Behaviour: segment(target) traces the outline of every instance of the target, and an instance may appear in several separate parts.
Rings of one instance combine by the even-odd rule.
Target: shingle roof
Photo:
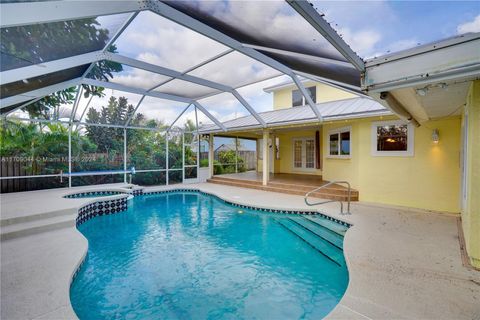
[[[353,98],[322,103],[315,105],[325,120],[339,120],[351,118],[368,117],[380,115],[387,115],[392,113],[390,111],[377,102],[371,99],[358,97],[359,98]],[[299,123],[314,123],[319,121],[309,106],[304,106],[263,112],[259,113],[260,117],[266,122],[267,127],[271,127]],[[253,116],[250,115],[223,122],[223,124],[227,129],[231,130],[249,128],[261,128],[261,126]],[[217,125],[206,125],[199,130],[204,133],[222,131]]]

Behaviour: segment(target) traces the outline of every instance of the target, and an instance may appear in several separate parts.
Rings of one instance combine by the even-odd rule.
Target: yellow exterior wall
[[[480,268],[480,81],[478,80],[473,82],[468,94],[465,112],[469,113],[467,126],[468,130],[467,138],[466,163],[466,177],[467,195],[464,208],[462,210],[462,223],[466,246],[467,253],[473,266]]]
[[[304,82],[305,87],[310,87],[316,84],[316,99],[317,103],[346,99],[352,98],[356,97],[356,95],[336,88],[328,85],[319,83],[311,82]],[[288,87],[278,90],[273,93],[273,104],[274,110],[283,109],[292,107],[292,91],[297,89],[297,87],[293,85]]]
[[[323,131],[324,141],[324,165],[323,176],[325,180],[347,180],[351,182],[352,186],[360,191],[360,200],[364,201],[406,206],[432,210],[456,213],[460,212],[459,203],[460,171],[459,166],[460,138],[460,117],[455,117],[444,120],[430,121],[415,130],[415,136],[414,157],[380,157],[371,155],[371,123],[381,119],[364,119],[345,122],[326,124]],[[328,131],[338,127],[352,126],[351,141],[351,159],[329,159],[326,154],[327,148]],[[440,133],[440,143],[434,144],[431,139],[431,135],[434,128],[438,129]]]

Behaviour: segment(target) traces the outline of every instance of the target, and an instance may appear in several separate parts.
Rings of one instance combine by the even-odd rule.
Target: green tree
[[[103,49],[106,45],[110,37],[109,30],[102,27],[96,18],[73,20],[5,28],[0,29],[0,44],[2,64],[0,66],[1,71],[42,63]],[[73,103],[76,91],[75,87],[66,89],[49,95],[23,108],[34,118],[42,117],[46,119],[50,118],[51,110],[57,108],[61,105]],[[122,65],[118,63],[109,61],[102,61],[95,64],[87,77],[105,81],[113,77],[113,72],[122,72]],[[93,96],[103,96],[104,88],[87,85],[82,85],[85,97]],[[116,46],[112,45],[107,49],[112,52],[116,52]]]

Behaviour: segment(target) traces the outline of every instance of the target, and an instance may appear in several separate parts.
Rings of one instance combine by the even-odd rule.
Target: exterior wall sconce
[[[432,139],[433,143],[438,144],[439,140],[439,133],[438,129],[434,129],[432,132]]]

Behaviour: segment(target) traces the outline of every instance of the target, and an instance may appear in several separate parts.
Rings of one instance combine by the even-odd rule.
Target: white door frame
[[[315,137],[294,137],[296,138],[292,138],[292,146],[291,150],[292,156],[292,171],[296,171],[313,172],[316,170],[316,152]],[[313,168],[306,168],[306,141],[310,139],[313,143],[314,148],[313,151]],[[302,141],[302,151],[301,149],[302,156],[301,154],[302,160],[302,167],[295,167],[295,142],[297,141]]]

